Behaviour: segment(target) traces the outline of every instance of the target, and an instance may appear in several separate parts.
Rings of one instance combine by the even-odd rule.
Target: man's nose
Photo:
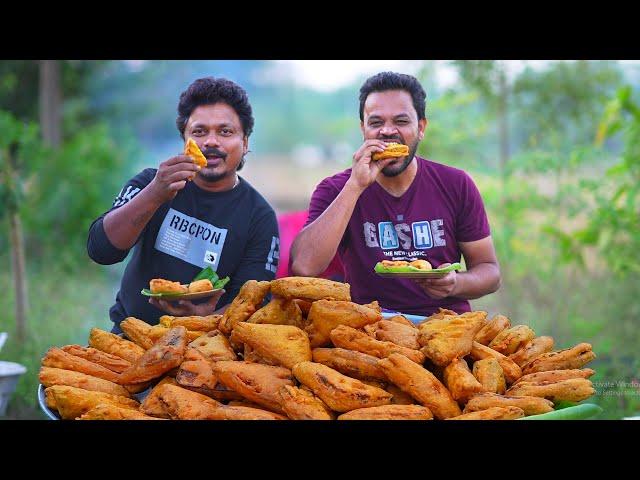
[[[218,147],[220,144],[217,136],[214,132],[210,132],[205,139],[203,143],[204,148],[205,147]]]
[[[389,124],[391,125],[383,125],[379,132],[379,135],[385,137],[393,136],[397,136],[398,134],[397,128],[393,125]]]

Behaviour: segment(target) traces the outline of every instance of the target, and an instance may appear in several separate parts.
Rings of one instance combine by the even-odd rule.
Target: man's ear
[[[420,119],[418,123],[419,127],[418,132],[418,137],[421,141],[424,137],[424,133],[428,124],[428,120],[426,118],[424,119]]]
[[[243,155],[246,155],[248,151],[248,138],[246,135],[243,140]]]

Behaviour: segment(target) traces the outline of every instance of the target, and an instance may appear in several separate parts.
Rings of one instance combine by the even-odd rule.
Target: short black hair
[[[206,77],[197,79],[190,84],[185,91],[181,93],[177,109],[178,113],[176,120],[176,125],[184,141],[184,133],[188,119],[195,108],[199,106],[213,104],[221,102],[226,104],[233,108],[238,115],[241,122],[244,135],[248,138],[252,132],[254,124],[254,119],[252,113],[252,109],[246,91],[239,85],[225,78]]]
[[[359,99],[360,103],[359,110],[360,120],[364,122],[364,105],[367,98],[372,92],[380,92],[392,90],[402,90],[406,91],[411,95],[413,104],[419,120],[426,118],[426,94],[423,88],[417,79],[410,75],[391,72],[381,72],[367,79],[361,87]]]

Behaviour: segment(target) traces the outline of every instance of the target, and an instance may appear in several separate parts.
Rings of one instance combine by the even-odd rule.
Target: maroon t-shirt
[[[482,198],[471,177],[462,170],[415,156],[418,165],[416,177],[407,191],[399,198],[390,195],[376,182],[369,186],[359,198],[338,249],[338,254],[345,268],[345,282],[350,283],[352,300],[363,305],[377,299],[383,308],[410,314],[428,316],[437,311],[439,306],[461,313],[471,310],[468,300],[451,297],[439,300],[429,297],[419,285],[409,279],[393,279],[377,276],[374,271],[375,264],[382,260],[404,260],[427,259],[434,268],[445,262],[453,263],[462,260],[458,242],[471,242],[490,236],[490,229]],[[306,226],[315,220],[331,204],[350,177],[351,168],[320,181],[312,196]]]

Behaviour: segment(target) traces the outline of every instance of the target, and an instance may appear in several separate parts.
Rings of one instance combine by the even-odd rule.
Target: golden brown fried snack
[[[466,405],[463,413],[468,413],[476,411],[485,410],[492,407],[498,407],[515,406],[521,408],[524,412],[525,416],[541,414],[549,412],[554,410],[554,403],[543,398],[530,396],[504,396],[492,393],[481,393],[470,399]]]
[[[270,289],[271,283],[267,281],[248,280],[241,288],[238,294],[226,310],[223,315],[218,327],[220,331],[226,335],[230,334],[234,327],[239,322],[244,322],[257,311]]]
[[[459,314],[454,311],[448,309],[444,309],[441,307],[439,307],[439,311],[426,318],[422,321],[419,323],[421,324],[427,321],[433,320],[444,319],[448,317],[455,317]]]
[[[561,380],[557,382],[541,382],[536,384],[527,382],[521,382],[511,387],[505,394],[509,396],[532,396],[545,398],[555,403],[562,401],[579,402],[584,400],[593,395],[595,391],[590,380],[582,378],[570,378],[572,379]]]
[[[128,317],[121,322],[120,326],[127,338],[147,351],[155,342],[149,337],[149,333],[152,327],[151,325],[141,320],[134,317]]]
[[[102,366],[116,373],[121,373],[129,367],[130,367],[132,363],[120,357],[89,347],[83,347],[79,345],[67,345],[60,348],[65,352],[92,362]]]
[[[489,343],[489,347],[505,355],[509,355],[515,353],[516,351],[527,343],[535,338],[535,332],[527,326],[523,325],[517,325],[513,327],[503,330]]]
[[[455,359],[444,369],[443,376],[444,383],[449,390],[453,398],[458,402],[465,403],[473,396],[483,391],[483,386],[473,375],[464,359]]]
[[[432,267],[431,263],[427,261],[422,259],[420,259],[409,262],[409,266],[423,270],[432,270],[433,267]]]
[[[592,369],[587,368],[583,369],[552,370],[524,375],[517,380],[514,384],[515,385],[521,382],[535,383],[552,382],[573,378],[588,378],[596,372]]]
[[[387,380],[386,376],[377,363],[378,359],[377,357],[356,351],[339,348],[317,348],[312,351],[313,361],[330,367],[347,376],[362,380],[376,379],[383,381]]]
[[[151,416],[170,419],[169,413],[165,411],[164,404],[160,401],[159,392],[161,386],[166,384],[177,385],[177,383],[175,379],[166,375],[146,396],[140,406],[140,411]]]
[[[124,339],[116,335],[97,328],[92,328],[90,332],[89,341],[89,346],[102,351],[122,358],[132,363],[142,356],[146,352],[143,348],[130,341]]]
[[[184,154],[191,157],[194,163],[201,168],[207,167],[207,160],[195,141],[191,138],[190,136],[185,144]]]
[[[384,406],[372,407],[357,409],[338,416],[338,420],[433,420],[433,415],[427,407],[416,405],[386,405]]]
[[[523,417],[525,412],[521,408],[514,406],[508,406],[506,407],[492,407],[487,409],[464,414],[454,417],[445,419],[448,420],[511,420]]]
[[[298,380],[309,388],[333,410],[339,412],[345,412],[359,408],[374,406],[386,405],[390,403],[392,395],[382,389],[368,385],[360,381],[346,376],[331,368],[321,364],[312,362],[301,362],[293,367],[293,373]]]
[[[208,360],[211,362],[226,360],[237,360],[237,356],[231,346],[227,338],[217,330],[214,330],[193,340],[188,346],[197,350]]]
[[[401,144],[394,142],[390,142],[392,143],[388,143],[383,152],[374,152],[372,156],[372,161],[376,161],[385,159],[390,158],[395,158],[407,156],[409,153],[409,148],[407,145]]]
[[[236,324],[231,337],[232,341],[247,344],[259,355],[271,361],[290,369],[297,363],[311,360],[312,356],[309,339],[305,333],[298,327],[286,325],[255,324],[244,322]]]
[[[142,383],[132,384],[123,384],[122,386],[130,392],[128,393],[136,394],[142,392],[150,387],[154,384],[154,380],[151,381]]]
[[[319,300],[312,303],[308,318],[310,324],[305,330],[308,334],[310,339],[312,348],[327,346],[331,345],[330,332],[339,325],[346,325],[355,328],[361,328],[366,325],[374,323],[382,319],[382,316],[379,310],[365,305],[361,305],[347,301]]]
[[[218,314],[203,316],[187,316],[179,317],[167,315],[160,316],[160,325],[168,328],[181,325],[191,331],[209,332],[217,329],[222,316]]]
[[[46,405],[49,409],[57,411],[58,410],[53,393],[52,388],[57,387],[54,385],[53,387],[49,387],[45,389],[44,394],[45,392],[45,403]],[[63,385],[58,385],[61,386]]]
[[[93,391],[98,391],[131,398],[131,394],[122,386],[110,381],[78,372],[56,368],[43,366],[40,370],[39,377],[40,383],[46,387],[50,387],[54,385],[66,385]]]
[[[303,318],[306,319],[310,310],[312,303],[313,302],[301,299],[292,299],[293,302],[300,308]]]
[[[551,370],[572,369],[579,369],[597,357],[592,350],[592,346],[588,343],[580,343],[572,347],[558,351],[545,353],[537,357],[523,367],[523,374],[527,374]]]
[[[209,279],[202,279],[194,282],[189,283],[188,288],[188,293],[193,293],[208,292],[213,290],[213,285]]]
[[[114,383],[120,383],[118,374],[102,366],[80,357],[73,356],[59,348],[53,347],[47,351],[45,356],[42,360],[42,366],[51,367],[60,369],[71,370],[107,380]]]
[[[324,402],[310,391],[293,386],[286,385],[281,387],[279,391],[281,406],[285,414],[292,420],[331,420],[335,419],[335,415]]]
[[[179,294],[188,293],[188,288],[180,283],[164,279],[152,279],[150,282],[150,290],[152,293],[175,294]]]
[[[244,344],[244,350],[243,354],[242,359],[243,360],[250,363],[258,363],[266,365],[275,366],[280,366],[282,365],[278,362],[270,360],[260,355],[260,354],[253,350],[251,346],[247,344]]]
[[[380,341],[388,341],[407,348],[418,350],[420,346],[418,339],[419,330],[415,327],[406,325],[395,321],[387,320],[381,320],[373,324],[365,325],[364,329],[367,334]]]
[[[344,325],[340,325],[331,331],[330,336],[331,340],[336,347],[357,351],[380,358],[384,358],[393,353],[399,353],[419,364],[423,363],[425,358],[421,351],[404,347],[391,342],[376,340],[360,330]]]
[[[393,316],[388,318],[387,320],[393,322],[399,323],[408,326],[412,328],[417,329],[417,325],[412,322],[402,315],[395,315]]]
[[[209,361],[197,350],[193,348],[187,348],[183,361],[180,365],[176,376],[176,380],[179,385],[185,387],[215,389],[218,382],[213,370],[213,364]]]
[[[62,419],[75,419],[101,403],[110,403],[125,408],[137,410],[140,404],[135,400],[126,397],[114,395],[102,392],[92,391],[70,386],[62,385],[54,385],[45,390],[46,397],[50,395],[54,398],[55,405]]]
[[[510,328],[511,324],[510,320],[504,315],[495,315],[490,321],[485,324],[475,336],[474,341],[486,346],[502,331],[508,328]]]
[[[506,382],[502,368],[496,358],[490,357],[474,362],[473,367],[473,374],[474,376],[482,386],[484,391],[500,394],[504,394],[506,390]]]
[[[495,358],[501,366],[506,381],[509,385],[522,376],[522,371],[518,365],[509,358],[490,348],[474,341],[473,343],[473,347],[470,353],[472,358],[477,361],[488,358]]]
[[[179,326],[172,328],[134,363],[131,367],[121,374],[120,379],[121,383],[142,383],[162,376],[169,371],[181,364],[185,353],[187,342],[187,331],[185,327]]]
[[[350,290],[350,285],[346,283],[337,282],[321,278],[304,277],[294,276],[281,278],[272,281],[272,293],[280,297],[293,299],[296,298],[313,302],[317,300],[325,299],[329,300],[351,301]]]
[[[402,355],[394,353],[387,358],[378,361],[378,363],[385,373],[388,379],[422,405],[430,409],[434,416],[439,419],[446,418],[462,414],[460,408],[447,389],[431,372]]]
[[[549,336],[542,336],[533,339],[524,345],[514,353],[508,356],[512,360],[522,368],[525,365],[542,354],[553,350],[554,342],[553,338]]]
[[[146,415],[140,411],[126,408],[110,403],[103,403],[94,407],[78,418],[78,420],[165,420],[162,418],[158,418]]]
[[[213,365],[214,373],[222,384],[240,394],[248,400],[258,404],[274,412],[283,413],[280,403],[280,398],[278,391],[283,385],[295,385],[290,370],[286,368],[246,362],[220,361]]]
[[[297,303],[292,300],[278,297],[274,297],[268,304],[255,312],[247,321],[248,323],[263,324],[291,325],[299,328],[303,328],[304,324],[301,310]]]
[[[435,364],[442,367],[446,366],[455,358],[460,358],[469,354],[472,348],[473,339],[484,324],[487,312],[479,311],[465,313],[454,317],[448,317],[428,321],[420,324],[418,340],[422,347],[420,351]]]
[[[410,405],[415,404],[418,402],[409,395],[409,394],[403,391],[393,383],[389,383],[385,389],[387,391],[393,395],[391,400],[391,404],[404,405]]]
[[[155,325],[150,328],[148,335],[155,344],[164,336],[169,332],[170,328],[165,327],[161,325]],[[187,330],[187,342],[191,342],[207,334],[207,332],[203,331]]]
[[[171,385],[163,385],[159,392],[159,396],[162,403],[172,419],[189,420],[272,420],[284,419],[286,418],[275,413],[248,407],[233,406],[229,407],[221,404],[210,398],[200,394]]]

